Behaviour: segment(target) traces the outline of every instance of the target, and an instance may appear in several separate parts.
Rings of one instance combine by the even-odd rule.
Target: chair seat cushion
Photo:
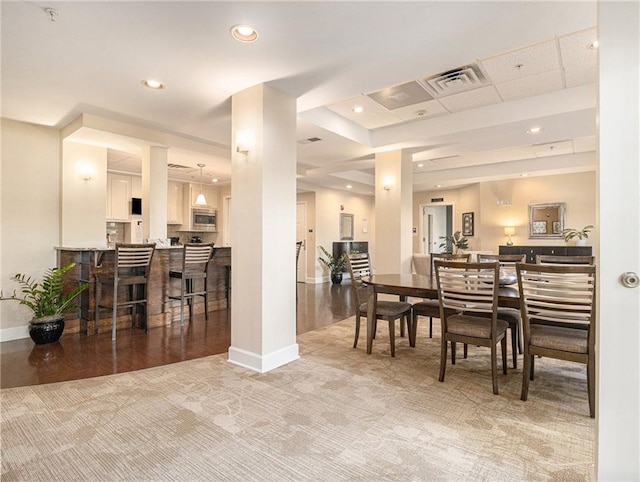
[[[498,319],[505,321],[511,325],[516,326],[520,324],[521,320],[521,315],[520,311],[514,308],[502,307],[498,307]],[[474,316],[485,317],[491,317],[490,313],[475,313]]]
[[[546,348],[568,352],[586,354],[588,351],[588,331],[580,329],[575,329],[553,326],[532,324],[530,327],[531,341],[531,345]]]
[[[439,318],[440,312],[439,304],[438,300],[425,300],[420,302],[414,303],[412,307],[415,313],[419,315],[435,317]]]
[[[454,334],[487,339],[491,338],[491,320],[485,317],[461,314],[447,317],[447,332]],[[501,320],[497,320],[497,337],[504,335],[509,325],[506,321]]]
[[[186,278],[206,278],[206,273],[202,269],[198,270],[191,270],[187,269],[185,273],[179,270],[169,270],[169,277],[182,278],[183,276]]]
[[[399,316],[411,310],[411,304],[406,302],[386,301],[377,301],[377,311],[376,315],[379,317],[386,316]],[[367,315],[367,302],[361,304],[359,308],[361,314]]]

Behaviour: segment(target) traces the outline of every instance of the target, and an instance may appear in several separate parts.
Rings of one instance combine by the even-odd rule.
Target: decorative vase
[[[58,341],[63,332],[65,326],[64,317],[61,315],[55,315],[38,319],[32,319],[29,325],[29,334],[35,344],[40,345]]]
[[[331,280],[333,284],[341,284],[343,277],[343,276],[342,272],[332,272],[331,275]]]

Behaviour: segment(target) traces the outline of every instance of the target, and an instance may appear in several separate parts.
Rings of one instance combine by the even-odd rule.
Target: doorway
[[[296,241],[302,241],[302,247],[298,258],[296,270],[296,282],[306,283],[307,264],[306,255],[307,241],[306,236],[307,232],[306,219],[307,202],[297,202],[296,217]]]
[[[453,223],[453,205],[421,205],[421,214],[422,212],[421,224],[422,228],[421,232],[422,236],[421,241],[421,253],[424,254],[438,253],[443,251],[439,247],[442,241],[440,238],[446,236],[451,236]]]

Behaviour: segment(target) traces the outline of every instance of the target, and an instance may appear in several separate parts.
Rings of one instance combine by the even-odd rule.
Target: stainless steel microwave
[[[192,229],[198,231],[217,231],[217,210],[197,209],[192,209]]]

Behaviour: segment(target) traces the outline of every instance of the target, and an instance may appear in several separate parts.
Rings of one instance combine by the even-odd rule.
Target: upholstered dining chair
[[[534,379],[534,363],[536,355],[586,364],[590,418],[595,418],[595,369],[596,303],[596,268],[592,265],[560,265],[518,264],[517,268],[524,336],[524,361],[521,400],[526,401],[528,397],[529,382]]]
[[[144,306],[144,322],[145,330],[148,331],[148,316],[147,301],[148,291],[147,287],[151,262],[155,249],[155,244],[131,244],[117,243],[115,249],[115,258],[113,271],[100,272],[95,276],[96,286],[95,313],[95,333],[98,334],[100,308],[112,309],[112,340],[116,341],[117,312],[119,308],[131,308],[132,327],[135,325],[135,316],[139,306]],[[103,302],[103,285],[112,286],[112,296],[110,305]],[[121,299],[121,293],[119,293],[121,287],[127,287],[127,299]]]
[[[448,344],[451,343],[452,355],[452,363],[455,363],[455,345],[458,342],[491,348],[491,366],[493,393],[498,395],[497,364],[497,344],[501,343],[503,373],[507,374],[507,356],[506,333],[509,324],[498,317],[499,263],[466,263],[436,260],[434,264],[440,308],[441,330],[441,352],[439,381],[443,382],[445,377]]]
[[[192,307],[195,297],[200,296],[204,298],[204,304],[205,320],[208,320],[208,286],[207,288],[209,262],[213,256],[214,252],[214,243],[186,243],[183,247],[183,252],[181,270],[169,270],[169,278],[175,278],[180,280],[180,295],[169,295],[167,299],[180,300],[180,325],[184,326],[184,305],[186,300],[189,310],[189,321],[192,321],[193,310]],[[202,280],[202,289],[196,291],[195,286],[195,280]]]
[[[356,306],[356,318],[355,335],[353,347],[357,347],[362,316],[366,319],[368,310],[368,288],[362,281],[363,276],[373,275],[369,253],[354,253],[347,255],[347,263],[349,272],[353,287],[354,299]],[[412,342],[411,326],[409,321],[411,312],[411,304],[403,301],[394,301],[378,300],[376,304],[375,320],[381,319],[388,320],[391,357],[395,357],[395,321],[400,320],[401,325],[405,319],[408,328],[410,343]],[[373,338],[377,327],[375,323],[373,331],[369,336]]]
[[[551,265],[591,265],[595,264],[595,257],[587,255],[566,256],[546,255],[536,255],[536,264]]]
[[[433,318],[440,318],[440,311],[439,304],[437,299],[424,299],[423,301],[417,302],[412,305],[412,323],[411,327],[412,331],[412,346],[415,346],[417,331],[418,317],[420,316],[429,317],[429,338],[433,338]],[[433,264],[435,259],[456,260],[465,262],[469,262],[470,258],[470,254],[466,253],[455,254],[445,253],[432,253],[430,256],[431,275],[433,276]]]
[[[498,307],[498,318],[509,323],[511,335],[512,360],[513,368],[518,369],[518,355],[523,353],[521,313],[519,309],[507,307]],[[500,255],[478,254],[478,262],[493,262],[498,261],[501,268],[511,269],[515,277],[516,263],[522,263],[526,262],[526,254],[518,255]]]

